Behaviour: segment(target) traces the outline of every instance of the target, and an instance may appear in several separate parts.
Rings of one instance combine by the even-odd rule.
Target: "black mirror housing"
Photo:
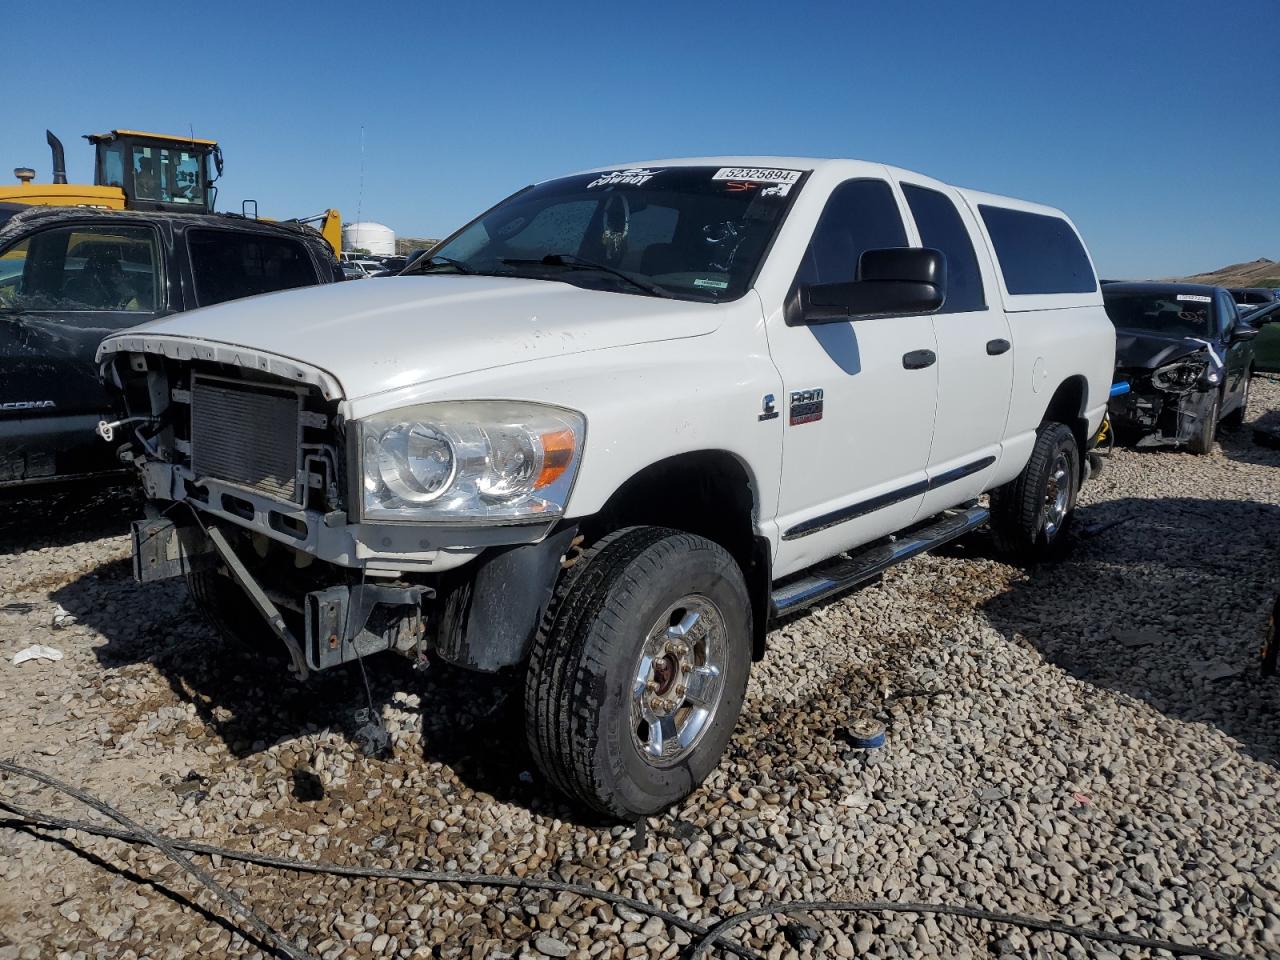
[[[808,285],[801,291],[805,322],[812,324],[839,322],[866,317],[904,315],[936,312],[945,302],[947,280],[946,257],[939,250],[928,248],[886,248],[865,251],[859,258],[856,281]]]
[[[1259,328],[1251,325],[1245,320],[1241,320],[1232,328],[1230,336],[1230,342],[1237,342],[1250,340],[1258,336],[1260,332]]]

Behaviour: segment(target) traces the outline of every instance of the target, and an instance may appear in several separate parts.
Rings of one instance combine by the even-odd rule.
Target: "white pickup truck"
[[[230,634],[271,628],[302,675],[384,650],[490,671],[524,670],[529,747],[549,780],[576,800],[621,819],[651,814],[689,794],[717,765],[738,717],[752,660],[764,656],[769,622],[874,577],[888,566],[986,524],[1008,551],[1029,560],[1061,546],[1109,396],[1115,343],[1089,256],[1068,217],[1052,208],[952,187],[908,171],[860,161],[735,157],[660,161],[592,171],[527,186],[466,225],[396,278],[268,295],[169,318],[107,339],[98,353],[104,378],[125,396],[130,420],[99,426],[104,437],[133,436],[120,455],[135,461],[154,512],[135,526],[135,571],[140,580],[185,575],[198,602]]]

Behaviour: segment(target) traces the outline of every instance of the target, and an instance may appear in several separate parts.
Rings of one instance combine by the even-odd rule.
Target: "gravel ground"
[[[518,698],[499,685],[436,666],[419,675],[395,658],[369,662],[372,693],[394,737],[391,757],[372,760],[358,748],[364,692],[358,673],[325,675],[306,688],[290,681],[281,663],[221,646],[176,584],[133,585],[124,530],[138,506],[127,497],[69,494],[0,527],[0,753],[78,784],[171,836],[310,859],[562,878],[636,896],[702,922],[777,898],[877,898],[969,903],[1206,945],[1255,957],[1280,954],[1279,682],[1258,678],[1255,657],[1275,588],[1280,506],[1280,453],[1252,445],[1247,429],[1207,456],[1118,450],[1102,477],[1085,488],[1071,557],[1027,573],[996,561],[982,536],[890,571],[879,584],[778,626],[767,659],[755,667],[744,715],[724,764],[680,809],[633,828],[593,823],[546,791],[524,750]],[[646,918],[574,897],[359,881],[216,863],[213,871],[277,928],[319,957],[677,957],[688,938]],[[224,921],[225,911],[155,852],[79,834],[55,839],[0,825],[0,958],[266,956]],[[1148,954],[947,918],[877,915],[755,922],[740,933],[766,957],[1140,957]],[[0,796],[76,818],[90,813],[21,780],[2,780]],[[849,745],[848,725],[865,709],[888,722],[887,746],[867,753]],[[1280,418],[1280,385],[1257,381],[1251,414]],[[62,649],[65,660],[12,665],[13,653],[35,641]]]

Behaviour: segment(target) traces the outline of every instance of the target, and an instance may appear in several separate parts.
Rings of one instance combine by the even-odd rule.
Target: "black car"
[[[115,419],[115,407],[98,376],[94,360],[99,342],[113,332],[177,312],[260,293],[329,282],[337,278],[337,263],[319,233],[301,225],[273,224],[239,217],[10,204],[0,203],[0,489],[89,476],[121,468],[114,446],[94,435],[98,421]]]
[[[1220,422],[1230,427],[1243,421],[1254,364],[1253,340],[1259,330],[1240,318],[1234,299],[1228,289],[1204,285],[1168,283],[1111,283],[1102,288],[1106,310],[1116,329],[1117,380],[1129,383],[1129,392],[1111,399],[1109,414],[1118,439],[1136,442],[1140,446],[1180,445],[1197,454],[1210,451]]]
[[[1235,302],[1242,311],[1251,310],[1268,305],[1276,301],[1276,291],[1270,288],[1260,287],[1247,287],[1243,288],[1228,288]]]

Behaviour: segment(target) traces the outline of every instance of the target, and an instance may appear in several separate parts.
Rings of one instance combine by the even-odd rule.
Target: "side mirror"
[[[932,248],[887,248],[864,251],[860,257],[855,281],[808,285],[801,291],[804,321],[810,324],[838,322],[865,317],[933,313],[945,302],[947,280],[946,259],[944,253]]]
[[[1231,343],[1250,340],[1258,336],[1260,332],[1258,328],[1251,325],[1245,320],[1241,320],[1233,327],[1229,338]]]

